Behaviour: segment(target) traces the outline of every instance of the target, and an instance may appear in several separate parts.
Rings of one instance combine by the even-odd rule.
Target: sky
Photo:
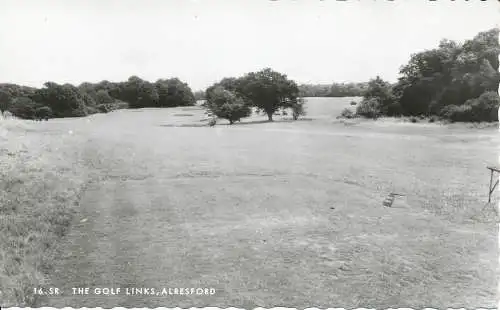
[[[363,82],[378,75],[392,82],[396,81],[400,67],[409,61],[411,54],[436,47],[443,38],[463,41],[500,24],[500,1],[428,0],[350,0],[346,1],[322,0],[49,0],[0,0],[0,83],[11,83],[39,87],[46,81],[77,84],[83,82],[124,81],[134,74],[150,82],[162,78],[178,77],[189,84],[193,90],[201,90],[225,77],[236,76],[268,67],[285,74],[299,83],[330,84],[334,82]]]

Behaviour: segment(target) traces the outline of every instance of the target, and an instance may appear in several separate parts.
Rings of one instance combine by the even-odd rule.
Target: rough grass
[[[29,121],[14,119],[0,119],[0,287],[2,306],[30,306],[37,302],[32,290],[38,285],[46,282],[55,258],[52,251],[59,240],[68,230],[75,210],[73,202],[77,201],[82,187],[85,181],[84,172],[74,163],[78,157],[75,151],[65,147],[77,142],[68,134],[44,132],[40,127],[48,127]]]
[[[48,281],[55,286],[142,286],[216,287],[218,294],[205,298],[164,299],[141,296],[127,299],[69,296],[38,301],[43,306],[106,307],[121,305],[141,307],[178,306],[299,307],[436,307],[493,308],[496,304],[497,232],[492,209],[481,210],[487,200],[489,173],[484,166],[496,163],[497,130],[492,128],[472,128],[459,124],[446,126],[421,122],[414,124],[398,120],[340,122],[334,118],[351,100],[315,98],[309,101],[308,122],[265,122],[265,117],[256,116],[233,126],[217,126],[213,128],[188,128],[204,117],[202,111],[190,118],[175,118],[180,109],[119,111],[89,119],[51,121],[19,129],[14,137],[35,143],[25,149],[35,167],[59,167],[60,174],[41,183],[42,171],[21,170],[19,165],[8,166],[24,179],[22,184],[12,179],[9,186],[25,196],[26,201],[36,201],[36,188],[44,182],[67,201],[74,198],[93,172],[100,182],[88,187],[80,208],[56,208],[57,203],[43,203],[25,210],[41,209],[44,214],[60,214],[61,221],[46,220],[49,244],[53,245],[60,235],[52,227],[67,227],[66,215],[76,214],[75,225],[82,217],[89,221],[76,225],[57,249],[62,255]],[[19,280],[3,286],[8,289],[30,287],[45,279],[43,268],[37,273],[25,266],[18,274]],[[405,193],[405,197],[396,199],[392,208],[383,207],[382,202],[390,192]],[[10,212],[29,224],[30,212]],[[35,265],[39,257],[20,258],[28,266]],[[10,300],[18,306],[21,300],[14,293]],[[87,168],[65,170],[73,164],[79,164]],[[51,201],[43,190],[43,201]],[[2,279],[16,279],[4,274]],[[16,152],[12,143],[8,150]]]

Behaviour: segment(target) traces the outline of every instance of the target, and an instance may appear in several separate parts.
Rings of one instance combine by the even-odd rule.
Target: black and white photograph
[[[346,309],[433,308],[497,309],[499,293],[499,206],[500,150],[499,123],[500,1],[427,0],[0,0],[0,307],[41,308],[239,308],[342,308]]]

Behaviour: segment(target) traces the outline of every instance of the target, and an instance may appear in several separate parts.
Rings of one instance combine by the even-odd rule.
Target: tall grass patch
[[[65,149],[65,141],[74,137],[61,137],[57,139],[50,137],[45,133],[31,132],[25,130],[36,125],[29,121],[11,120],[3,119],[0,123],[0,272],[0,286],[2,306],[30,307],[36,305],[37,298],[33,293],[33,289],[46,284],[48,275],[56,258],[53,251],[59,240],[69,229],[81,191],[86,180],[83,168],[76,164],[78,153]],[[51,151],[48,150],[47,138],[51,141]],[[18,123],[23,125],[16,127]]]

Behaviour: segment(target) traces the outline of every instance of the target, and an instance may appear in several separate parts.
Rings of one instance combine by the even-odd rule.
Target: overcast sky
[[[500,2],[496,1],[404,0],[389,1],[377,0],[346,1],[318,0],[103,0],[0,0],[0,82],[9,82],[39,87],[46,81],[78,84],[84,81],[98,82],[102,80],[123,81],[133,74],[150,81],[176,76],[189,83],[193,90],[201,89],[226,76],[236,76],[266,67],[285,73],[299,83],[325,83],[355,81],[365,81],[377,75],[391,81],[396,81],[399,67],[408,61],[411,53],[435,47],[443,37],[463,41],[482,31],[497,27],[500,22]]]

